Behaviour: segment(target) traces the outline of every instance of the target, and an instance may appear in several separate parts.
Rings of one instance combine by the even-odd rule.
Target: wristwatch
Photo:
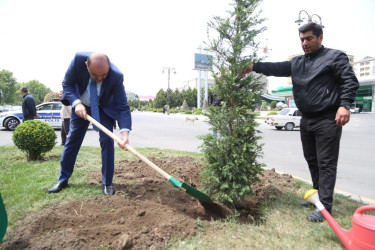
[[[343,107],[348,110],[350,110],[351,106],[347,104],[343,105],[340,106]]]

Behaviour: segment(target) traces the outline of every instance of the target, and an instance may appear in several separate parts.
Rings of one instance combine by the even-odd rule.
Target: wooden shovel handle
[[[134,154],[136,156],[141,160],[160,174],[168,180],[172,177],[171,176],[160,168],[159,167],[144,156],[138,152],[132,147],[130,145],[126,144],[125,146],[127,150]],[[124,143],[121,138],[120,138],[114,134],[101,124],[89,115],[87,115],[87,120],[89,121],[99,129],[110,137],[115,141],[118,143],[122,144]]]

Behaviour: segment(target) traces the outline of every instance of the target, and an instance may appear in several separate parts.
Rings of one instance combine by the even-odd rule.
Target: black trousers
[[[339,153],[340,142],[342,131],[342,127],[336,125],[335,118],[335,112],[321,117],[311,118],[302,117],[300,127],[300,132],[304,155],[305,158],[308,164],[313,184],[313,188],[318,190],[320,200],[327,210],[331,213],[332,209],[333,196],[337,172],[337,165]]]
[[[67,118],[62,121],[61,136],[62,141],[61,145],[65,145],[67,135],[69,134],[70,118]]]

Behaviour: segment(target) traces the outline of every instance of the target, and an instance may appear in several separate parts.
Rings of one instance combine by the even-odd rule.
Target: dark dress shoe
[[[48,190],[48,193],[57,193],[59,192],[64,188],[68,186],[68,183],[67,182],[63,183],[58,182]]]
[[[107,196],[114,195],[115,193],[115,191],[113,185],[102,185],[103,194]]]
[[[317,209],[313,211],[308,215],[307,215],[306,219],[310,222],[321,222],[325,219],[324,217],[318,209]]]

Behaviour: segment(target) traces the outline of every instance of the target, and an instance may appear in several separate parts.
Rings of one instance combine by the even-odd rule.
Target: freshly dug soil
[[[80,200],[56,207],[51,207],[26,217],[18,228],[14,229],[9,241],[3,242],[0,248],[9,249],[102,249],[106,247],[113,249],[155,249],[163,246],[173,239],[191,237],[199,231],[199,221],[208,220],[219,218],[209,209],[205,209],[198,200],[175,187],[151,168],[139,160],[135,161],[124,160],[115,166],[114,184],[116,191],[115,196]],[[244,202],[236,205],[241,214],[239,220],[245,223],[250,223],[259,217],[259,201],[267,200],[272,193],[285,190],[291,188],[293,178],[289,175],[281,175],[272,170],[265,170],[260,182],[253,186],[254,196],[247,197]],[[195,158],[189,157],[174,157],[172,158],[151,158],[150,160],[172,176],[190,185],[199,189],[201,167]],[[92,179],[88,185],[101,185],[101,172],[96,172],[91,175]]]

